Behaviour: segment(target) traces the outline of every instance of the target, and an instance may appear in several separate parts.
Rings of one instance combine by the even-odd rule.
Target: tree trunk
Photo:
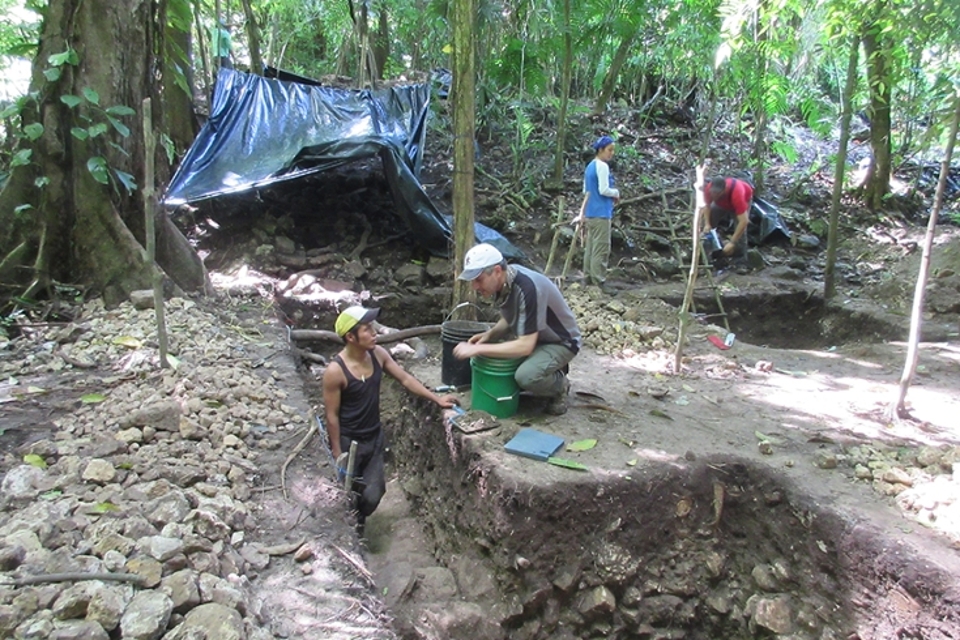
[[[754,187],[758,193],[763,191],[765,166],[767,147],[766,138],[768,115],[764,91],[752,91],[748,93],[752,99],[754,111],[756,117],[755,121],[753,147]],[[757,8],[755,27],[755,51],[757,66],[757,78],[754,80],[761,89],[766,87],[769,68],[769,60],[766,43],[769,38],[768,30],[764,26],[764,21],[767,17],[766,2],[761,1]]]
[[[930,266],[932,248],[937,222],[942,206],[947,180],[950,170],[952,155],[960,126],[960,95],[954,95],[954,113],[945,154],[942,163],[934,204],[931,210],[925,235],[921,260],[915,291],[911,315],[911,321],[907,352],[897,397],[891,408],[891,416],[897,418],[909,418],[905,403],[906,395],[918,362],[918,346],[922,323],[922,314],[925,292]]]
[[[593,113],[598,115],[603,113],[615,89],[620,70],[625,62],[630,52],[631,47],[636,37],[638,32],[634,31],[623,39],[615,54],[607,73],[602,84],[601,90],[594,108]]]
[[[193,56],[193,41],[190,24],[178,25],[161,17],[161,24],[165,24],[162,64],[162,91],[163,109],[161,113],[164,119],[159,125],[159,129],[165,132],[173,143],[175,155],[180,156],[192,144],[198,129],[198,125],[193,106],[192,88],[194,84],[192,60]],[[170,168],[165,159],[165,154],[161,153],[158,160],[162,158],[163,162],[157,162],[158,183],[166,183],[171,175]]]
[[[261,41],[260,30],[250,0],[242,0],[245,17],[246,26],[248,41],[248,47],[251,61],[250,66],[250,72],[257,75],[263,75],[264,68],[261,53]]]
[[[378,9],[378,28],[373,40],[372,52],[377,78],[381,80],[384,78],[384,70],[388,61],[390,52],[390,37],[387,2],[383,0],[380,1]]]
[[[563,54],[560,105],[558,116],[557,137],[557,142],[553,178],[557,188],[562,188],[563,184],[565,142],[567,130],[567,111],[568,107],[572,74],[572,64],[573,58],[570,14],[571,10],[570,4],[572,0],[563,0],[563,33],[564,49]]]
[[[889,191],[892,161],[891,156],[891,105],[893,81],[892,76],[892,55],[889,35],[880,33],[881,25],[875,23],[867,28],[863,41],[866,58],[867,72],[870,101],[868,112],[870,123],[870,140],[872,156],[866,179],[865,204],[871,210],[876,210],[882,207],[883,198]]]
[[[474,43],[475,18],[476,8],[474,0],[454,0],[452,10],[453,46],[453,76],[450,99],[453,106],[454,153],[453,199],[454,229],[454,271],[457,276],[461,272],[464,255],[474,243],[474,165],[475,143],[475,73],[476,65]],[[453,306],[461,302],[474,300],[475,296],[469,283],[455,280]]]
[[[838,240],[839,212],[844,181],[847,150],[850,134],[850,124],[852,116],[852,99],[856,86],[860,39],[855,33],[851,38],[846,80],[841,98],[842,110],[839,139],[829,219],[829,226],[824,284],[824,298],[828,301],[835,296],[835,269]]]
[[[131,290],[149,288],[154,267],[145,265],[142,259],[143,219],[138,193],[128,191],[120,179],[126,174],[142,186],[144,172],[142,123],[135,116],[112,116],[131,132],[124,136],[108,124],[106,132],[81,140],[71,134],[71,129],[109,123],[105,109],[121,106],[138,109],[144,97],[153,97],[159,105],[159,88],[154,75],[157,49],[158,17],[150,13],[154,5],[136,0],[59,0],[50,2],[43,22],[39,48],[34,64],[31,89],[39,98],[24,119],[43,123],[44,133],[33,145],[32,165],[17,168],[0,196],[0,257],[26,244],[28,250],[18,249],[24,259],[16,279],[32,296],[52,280],[87,284],[95,292],[102,292],[108,305],[122,301]],[[51,67],[51,55],[62,54],[69,45],[77,57],[61,65],[59,79],[50,82],[42,73]],[[169,272],[180,266],[194,276],[193,282],[207,283],[204,272],[195,265],[170,264]],[[101,184],[87,168],[100,157],[107,168],[100,176],[110,184]],[[84,96],[76,107],[67,107],[60,96]],[[178,249],[190,248],[177,232],[171,241]],[[20,215],[14,210],[21,204],[31,204],[34,208]],[[49,180],[43,188],[34,187],[35,176]],[[166,265],[171,255],[158,255],[159,264]]]

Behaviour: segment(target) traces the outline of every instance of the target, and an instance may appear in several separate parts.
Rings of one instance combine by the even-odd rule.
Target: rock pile
[[[82,311],[83,322],[2,344],[0,370],[15,398],[80,397],[60,403],[67,416],[54,420],[55,432],[4,456],[0,524],[0,637],[75,639],[183,640],[201,638],[262,640],[275,636],[264,627],[265,617],[250,582],[270,564],[272,556],[295,553],[301,561],[311,556],[301,541],[268,547],[245,538],[256,522],[248,502],[254,482],[262,479],[259,459],[264,452],[280,447],[280,434],[308,423],[304,408],[292,407],[269,357],[286,349],[285,343],[260,331],[263,318],[243,319],[226,304],[212,313],[183,298],[167,302],[166,315],[175,369],[158,369],[154,310],[135,310],[129,305],[109,311],[92,302]],[[65,394],[30,386],[42,374],[92,366],[107,377],[88,376]]]
[[[586,344],[602,354],[611,355],[632,351],[636,353],[665,348],[676,339],[677,310],[659,299],[647,298],[633,292],[628,292],[616,297],[607,296],[597,287],[585,287],[575,283],[565,289],[564,294],[572,310],[576,316]]]

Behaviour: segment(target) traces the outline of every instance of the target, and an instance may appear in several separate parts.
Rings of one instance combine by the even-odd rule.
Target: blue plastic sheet
[[[419,183],[429,110],[430,86],[421,84],[370,90],[350,90],[263,77],[230,69],[219,69],[210,116],[180,164],[164,195],[164,204],[175,205],[248,190],[329,170],[350,162],[376,156],[382,160],[384,174],[392,192],[397,212],[405,221],[417,242],[436,255],[448,255],[451,246],[452,228],[449,216],[442,215]],[[523,253],[496,231],[477,222],[475,230],[478,241],[492,242],[510,259],[523,260]],[[337,212],[318,211],[316,215],[333,215]]]

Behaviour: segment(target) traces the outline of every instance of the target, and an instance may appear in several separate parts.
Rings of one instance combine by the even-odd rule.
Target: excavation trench
[[[889,600],[897,591],[934,621],[956,616],[956,610],[939,596],[943,578],[925,562],[909,556],[856,514],[831,511],[765,466],[732,455],[718,457],[641,455],[627,472],[593,466],[587,474],[506,454],[502,446],[521,425],[509,419],[489,431],[467,435],[441,425],[435,408],[401,399],[399,388],[390,388],[385,396],[391,443],[391,464],[399,479],[389,491],[402,491],[413,512],[407,527],[392,534],[407,537],[413,522],[438,566],[417,570],[397,593],[397,582],[378,574],[379,585],[392,608],[398,634],[408,638],[773,638],[812,639],[893,637],[905,614],[916,618],[917,609],[902,610]],[[388,575],[410,556],[391,558],[389,550],[378,562]],[[921,631],[909,638],[946,637]]]

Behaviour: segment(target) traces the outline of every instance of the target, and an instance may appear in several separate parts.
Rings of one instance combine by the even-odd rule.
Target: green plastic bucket
[[[489,358],[481,356],[471,357],[472,382],[471,409],[484,411],[500,418],[508,418],[514,415],[518,410],[520,389],[515,380],[515,372],[525,358],[507,359]]]

